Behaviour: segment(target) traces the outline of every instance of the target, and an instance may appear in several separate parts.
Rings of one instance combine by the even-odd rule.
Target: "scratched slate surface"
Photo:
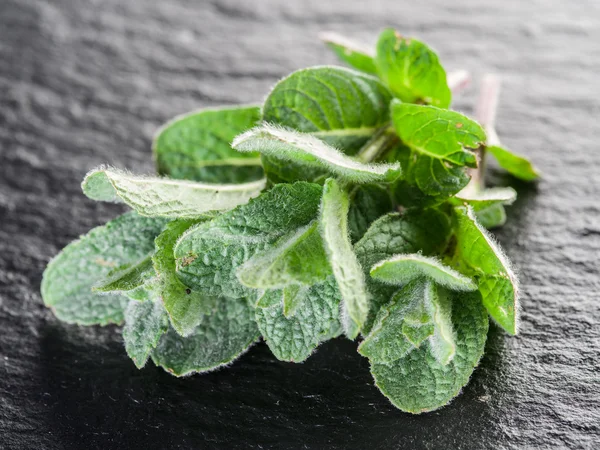
[[[600,321],[598,263],[600,248],[600,152],[597,141],[600,131],[600,4],[592,0],[566,2],[539,0],[432,2],[388,1],[176,1],[162,2],[107,0],[3,0],[0,4],[0,449],[238,448],[371,448],[375,449],[594,448],[600,438]],[[43,305],[38,292],[42,271],[49,258],[72,239],[121,212],[120,206],[93,203],[80,193],[79,182],[88,169],[103,162],[145,173],[152,170],[148,143],[157,126],[174,115],[199,107],[261,100],[273,82],[296,68],[336,61],[316,40],[318,31],[332,29],[372,43],[379,29],[389,24],[434,46],[449,69],[467,68],[477,77],[490,70],[501,74],[504,81],[497,127],[506,144],[533,157],[545,176],[537,186],[527,186],[495,173],[494,182],[516,186],[521,199],[509,210],[510,221],[496,234],[521,274],[523,311],[520,337],[511,338],[492,328],[485,357],[461,396],[445,409],[416,417],[396,411],[371,383],[367,361],[355,353],[355,344],[341,338],[322,346],[304,365],[276,362],[261,343],[226,370],[179,380],[152,366],[138,372],[125,355],[118,327],[82,328],[59,323]],[[474,88],[458,100],[455,107],[470,112]]]

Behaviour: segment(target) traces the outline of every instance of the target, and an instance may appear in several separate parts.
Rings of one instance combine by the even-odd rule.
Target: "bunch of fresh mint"
[[[484,188],[483,170],[486,153],[491,153],[503,168],[521,179],[532,180],[538,176],[528,161],[499,146],[493,126],[498,83],[492,76],[483,83],[477,122],[449,108],[452,94],[469,80],[465,72],[447,75],[437,56],[427,45],[388,29],[380,35],[374,56],[329,33],[323,40],[354,70],[327,65],[296,71],[276,84],[262,105],[200,110],[174,119],[159,131],[152,146],[160,178],[135,175],[103,166],[88,173],[82,184],[84,193],[94,200],[122,202],[134,209],[69,244],[45,269],[41,290],[45,302],[62,321],[86,325],[124,322],[123,335],[127,352],[140,369],[148,359],[176,376],[212,370],[232,362],[262,337],[279,361],[303,362],[321,342],[342,335],[353,340],[360,336],[359,353],[369,358],[376,385],[399,409],[417,414],[446,405],[468,381],[484,350],[489,316],[510,334],[517,333],[518,283],[509,262],[486,229],[505,223],[505,206],[516,200],[513,188]]]

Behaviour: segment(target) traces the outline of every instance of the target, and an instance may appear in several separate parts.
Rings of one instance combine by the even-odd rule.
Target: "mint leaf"
[[[183,336],[189,335],[201,321],[203,315],[211,311],[218,299],[206,295],[202,292],[190,288],[181,282],[177,276],[175,260],[173,250],[177,240],[183,233],[199,222],[190,220],[177,220],[169,223],[166,228],[155,240],[156,251],[152,259],[153,266],[159,280],[155,289],[167,312],[172,326],[176,332]]]
[[[518,309],[518,280],[508,260],[498,245],[491,236],[476,220],[472,208],[468,207],[455,207],[457,222],[456,238],[457,242],[455,259],[459,270],[472,276],[477,280],[484,304],[492,318],[509,333],[513,335],[517,333]]]
[[[446,365],[440,363],[433,355],[427,344],[390,364],[386,364],[372,361],[371,370],[378,388],[399,409],[416,414],[437,409],[445,405],[460,392],[461,388],[466,385],[474,368],[478,363],[483,353],[488,329],[487,315],[482,305],[479,292],[451,294],[453,327],[456,332],[455,340],[456,350],[454,358]]]
[[[344,37],[332,32],[327,32],[320,35],[321,40],[331,49],[335,52],[339,59],[345,62],[349,65],[358,70],[370,74],[377,75],[377,69],[375,65],[374,59],[369,50],[364,48],[359,44],[352,42]]]
[[[480,224],[485,228],[490,229],[501,226],[505,224],[507,219],[505,210],[504,206],[500,204],[496,204],[489,207],[485,209],[475,212],[475,216]]]
[[[234,137],[256,125],[260,119],[260,108],[256,106],[236,106],[196,111],[177,117],[163,126],[155,135],[152,147],[159,174],[178,179],[185,179],[215,183],[241,183],[262,179],[262,172],[259,155],[247,154],[240,154],[231,148],[230,144]]]
[[[400,254],[379,262],[373,266],[370,272],[371,277],[379,281],[390,284],[403,285],[419,277],[426,277],[438,284],[452,290],[463,291],[477,290],[477,286],[472,280],[449,267],[441,263],[438,259],[431,257],[427,257],[420,254]]]
[[[109,222],[104,226],[95,228],[86,235],[66,246],[48,265],[44,272],[41,287],[41,293],[46,306],[50,307],[58,318],[66,322],[84,325],[116,323],[122,322],[124,311],[128,302],[128,298],[114,294],[96,294],[91,291],[92,286],[107,276],[112,269],[128,264],[134,264],[152,252],[154,238],[159,234],[166,223],[165,219],[145,218],[133,213],[127,213]]]
[[[232,145],[236,150],[244,152],[259,152],[264,155],[273,156],[280,160],[287,161],[295,165],[321,169],[334,174],[345,180],[355,183],[363,183],[392,181],[398,178],[400,174],[400,164],[365,164],[345,155],[341,152],[311,135],[266,124],[264,124],[236,137]]]
[[[183,218],[188,219],[211,217],[214,211],[230,209],[246,202],[260,193],[265,187],[265,180],[261,180],[242,184],[223,185],[215,184],[204,184],[193,182],[132,175],[119,170],[102,167],[88,172],[82,184],[83,192],[92,200],[123,202],[132,208],[141,215],[152,217]]]
[[[293,284],[287,286],[283,288],[282,292],[283,300],[283,313],[286,318],[292,317],[295,313],[298,308],[306,298],[308,289],[310,288],[310,286]]]
[[[202,316],[200,323],[188,337],[183,337],[171,328],[161,339],[157,347],[152,351],[151,355],[153,362],[175,376],[184,376],[191,373],[212,371],[235,360],[249,348],[260,336],[253,316],[254,312],[243,299],[221,299],[210,314]]]
[[[328,179],[323,188],[323,196],[321,204],[320,215],[321,233],[336,282],[337,281],[343,302],[342,311],[342,318],[344,329],[348,337],[354,339],[366,321],[369,309],[369,303],[363,270],[355,254],[349,239],[348,224],[349,198],[347,194],[334,179]]]
[[[339,320],[339,311],[340,295],[335,280],[331,277],[324,281],[309,288],[300,294],[301,298],[298,306],[293,316],[288,317],[284,314],[281,291],[268,291],[267,295],[273,298],[270,302],[273,306],[262,309],[256,309],[256,320],[259,328],[267,344],[277,359],[285,361],[301,362],[308,358],[318,345],[324,341],[337,336],[341,333],[341,326]]]
[[[532,181],[539,178],[539,174],[537,170],[527,158],[513,153],[505,148],[493,145],[486,147],[486,150],[494,156],[498,162],[500,166],[514,176],[525,181]]]
[[[137,263],[130,265],[126,265],[120,268],[117,268],[108,273],[106,278],[102,279],[92,287],[92,291],[97,292],[125,292],[134,290],[143,286],[155,276],[155,272],[152,263],[151,255],[148,255]]]
[[[348,225],[350,232],[350,236],[353,243],[359,240],[374,221],[383,215],[391,211],[393,206],[390,194],[386,187],[378,184],[367,184],[357,186],[350,192],[350,206],[348,216]]]
[[[318,229],[318,224],[316,220],[294,231],[288,236],[282,238],[264,252],[255,255],[240,267],[237,273],[238,278],[245,286],[262,289],[280,289],[291,283],[299,283],[310,285],[323,280],[330,275],[331,271]]]
[[[238,268],[256,254],[269,248],[282,237],[308,224],[317,217],[322,188],[318,185],[302,182],[292,184],[279,184],[248,203],[223,214],[210,221],[191,228],[181,237],[174,249],[177,267],[177,273],[183,283],[209,296],[244,297],[250,295],[252,290],[242,285],[235,274]]]
[[[386,29],[381,33],[376,47],[377,49],[375,60],[378,73],[383,82],[389,87],[396,97],[400,98],[403,102],[414,103],[422,102],[443,108],[448,108],[451,102],[451,92],[447,84],[446,73],[434,51],[421,42],[412,38],[405,38],[392,29]]]
[[[152,350],[156,347],[161,336],[166,333],[169,327],[168,315],[160,301],[148,301],[144,302],[130,301],[125,312],[125,325],[123,329],[123,336],[127,353],[138,369],[144,367]]]
[[[346,68],[327,66],[321,66],[296,71],[276,84],[264,103],[263,110],[263,121],[311,134],[347,154],[353,155],[366,143],[376,130],[389,121],[389,103],[392,95],[376,78]]]
[[[426,195],[451,195],[457,192],[467,184],[469,178],[460,166],[477,167],[476,155],[469,149],[476,149],[486,141],[485,132],[478,124],[459,113],[430,106],[407,104],[393,100],[392,105],[392,121],[400,139],[411,151],[401,156],[406,163],[402,168],[406,173],[406,179],[415,183]]]
[[[506,214],[503,205],[510,205],[516,200],[517,194],[514,188],[506,187],[504,188],[493,188],[475,192],[463,192],[468,190],[466,189],[460,192],[452,199],[452,203],[456,205],[467,204],[472,207],[479,223],[487,229],[503,225],[506,221]]]

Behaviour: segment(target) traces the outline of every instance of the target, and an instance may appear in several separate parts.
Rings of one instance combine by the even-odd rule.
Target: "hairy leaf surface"
[[[428,345],[424,345],[390,364],[386,364],[372,361],[371,370],[377,386],[392,403],[401,410],[417,414],[438,409],[446,404],[459,393],[462,387],[466,385],[474,369],[483,354],[488,328],[488,320],[486,312],[481,303],[481,296],[479,292],[463,293],[452,293],[452,321],[456,334],[456,352],[454,358],[446,365],[439,362],[432,353]]]
[[[169,323],[168,316],[160,300],[150,301],[143,302],[130,301],[125,312],[125,325],[123,329],[123,336],[127,353],[138,369],[141,369],[146,363],[151,352],[157,345],[161,336],[166,333],[169,327]]]
[[[124,311],[129,301],[126,297],[115,294],[94,294],[91,289],[97,282],[107,277],[111,270],[125,265],[134,264],[147,256],[154,249],[154,238],[159,234],[167,222],[163,219],[142,217],[132,212],[123,215],[109,222],[104,226],[95,228],[86,235],[68,245],[48,264],[43,276],[41,291],[46,306],[50,307],[58,318],[66,322],[84,325],[116,323],[122,322]]]
[[[323,141],[307,133],[302,133],[268,124],[264,124],[236,137],[232,145],[236,149],[243,152],[258,152],[268,156],[274,156],[281,161],[287,161],[294,165],[320,169],[333,174],[346,181],[355,183],[390,182],[398,178],[401,172],[400,164],[366,164],[346,155]]]
[[[175,376],[182,376],[196,372],[207,372],[228,364],[236,359],[250,347],[260,336],[254,318],[254,310],[250,308],[244,299],[220,299],[211,313],[203,316],[200,323],[189,336],[183,337],[171,328],[161,339],[158,345],[151,354],[153,362]]]
[[[336,281],[337,281],[343,302],[342,317],[344,329],[349,338],[354,339],[365,323],[369,310],[369,302],[363,270],[353,249],[349,238],[348,223],[349,199],[347,192],[341,188],[334,179],[328,179],[323,188],[323,195],[320,214],[321,233],[333,272]]]
[[[361,45],[353,42],[342,36],[332,32],[327,32],[320,35],[321,40],[331,49],[335,52],[339,59],[345,62],[357,70],[370,74],[377,75],[377,70],[373,56],[370,50],[365,48]]]
[[[354,243],[360,239],[375,220],[392,210],[393,206],[390,194],[386,187],[378,184],[366,184],[357,186],[350,192],[350,206],[348,216],[348,225],[350,232],[351,241]]]
[[[487,189],[477,192],[460,192],[452,200],[453,204],[458,205],[470,205],[473,209],[479,223],[488,229],[503,225],[506,221],[506,215],[504,205],[510,205],[516,200],[517,194],[514,188],[506,187],[494,188]]]
[[[517,333],[518,309],[518,280],[508,260],[498,245],[487,231],[477,221],[471,207],[457,207],[455,209],[457,220],[456,236],[457,240],[456,253],[457,268],[464,273],[474,276],[477,281],[483,300],[484,305],[493,319],[509,333],[513,335]]]
[[[494,156],[498,162],[500,166],[514,176],[525,181],[532,181],[539,178],[539,174],[537,170],[527,158],[516,154],[500,146],[489,146],[485,149]]]
[[[177,267],[177,273],[183,283],[208,295],[240,298],[248,295],[253,291],[240,283],[236,275],[237,269],[254,255],[271,247],[279,239],[308,224],[317,217],[322,189],[319,185],[302,182],[292,184],[279,184],[247,204],[225,213],[208,222],[200,224],[188,230],[177,243],[174,250]]]
[[[184,179],[214,183],[242,183],[262,179],[262,170],[258,154],[241,154],[232,149],[230,144],[235,136],[255,126],[260,120],[260,108],[256,106],[241,106],[199,110],[177,117],[163,126],[157,133],[153,142],[153,151],[159,174],[168,176],[175,179]]]
[[[381,79],[391,90],[395,96],[408,103],[417,103],[422,102],[443,108],[447,108],[451,101],[451,92],[447,84],[446,73],[434,51],[420,41],[410,38],[405,38],[392,29],[386,29],[381,33],[377,45],[377,53],[375,59],[377,70]]]
[[[216,184],[205,184],[182,180],[178,180],[132,175],[119,170],[107,168],[100,168],[92,171],[87,174],[82,184],[83,192],[90,198],[95,200],[106,201],[124,202],[141,215],[152,217],[180,218],[184,219],[205,218],[214,215],[213,211],[226,210],[245,203],[250,199],[258,195],[265,188],[266,182],[262,180],[241,184],[220,185]]]
[[[300,362],[308,358],[321,342],[337,336],[341,333],[342,329],[339,319],[339,312],[340,294],[334,279],[330,277],[326,281],[316,284],[302,292],[299,304],[293,316],[286,317],[282,304],[282,291],[268,291],[268,295],[274,298],[270,301],[273,306],[256,309],[256,320],[259,328],[267,344],[277,359],[285,361]]]

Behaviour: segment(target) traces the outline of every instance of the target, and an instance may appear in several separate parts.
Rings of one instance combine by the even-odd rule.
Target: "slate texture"
[[[600,304],[599,300],[600,196],[600,4],[595,0],[565,1],[348,1],[344,0],[264,1],[1,0],[0,5],[0,449],[242,448],[499,449],[598,448],[600,437]],[[320,30],[335,30],[372,44],[379,29],[389,24],[436,47],[446,67],[470,69],[476,77],[493,70],[504,79],[497,128],[505,144],[532,157],[544,174],[536,188],[497,174],[492,180],[517,187],[520,199],[509,211],[509,223],[496,234],[521,274],[523,309],[520,337],[511,338],[494,327],[490,333],[486,355],[463,394],[445,409],[416,417],[396,411],[372,384],[367,361],[354,352],[357,345],[341,338],[323,346],[301,366],[277,362],[261,343],[228,369],[178,380],[151,365],[139,372],[126,357],[118,327],[84,328],[59,323],[42,304],[39,291],[42,270],[50,258],[72,239],[121,212],[120,206],[93,203],[81,194],[79,184],[87,170],[102,163],[148,173],[152,170],[149,146],[154,129],[173,115],[201,107],[262,100],[271,84],[297,67],[337,62],[315,37]],[[474,88],[459,99],[455,107],[469,112],[474,96]]]

